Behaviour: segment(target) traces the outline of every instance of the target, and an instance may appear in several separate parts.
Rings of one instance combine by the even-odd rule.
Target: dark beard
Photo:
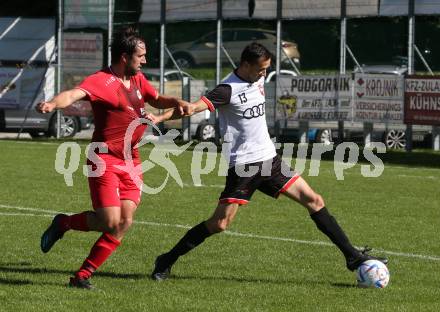
[[[133,76],[137,74],[137,71],[131,68],[126,68],[125,71],[125,75],[128,76]]]

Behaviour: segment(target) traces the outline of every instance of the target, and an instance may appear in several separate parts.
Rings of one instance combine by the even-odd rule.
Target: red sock
[[[78,278],[83,279],[88,279],[106,260],[115,250],[120,244],[120,241],[119,241],[108,233],[103,233],[102,235],[96,242],[92,248],[89,255],[85,260],[78,272],[74,275]]]
[[[65,231],[72,229],[72,230],[83,231],[89,231],[89,228],[87,222],[87,216],[88,212],[86,211],[81,213],[63,217],[64,218],[60,218],[60,225],[62,230]]]

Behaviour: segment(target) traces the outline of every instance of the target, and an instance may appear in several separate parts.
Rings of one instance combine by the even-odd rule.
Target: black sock
[[[319,230],[329,237],[332,242],[337,246],[347,259],[353,258],[357,256],[359,252],[352,245],[342,229],[338,224],[335,218],[329,214],[327,209],[324,206],[322,209],[310,215],[313,221],[314,221]]]
[[[182,238],[167,254],[168,262],[172,264],[181,256],[187,253],[191,250],[199,245],[207,238],[212,235],[208,230],[206,226],[205,222],[201,222],[201,223],[195,226],[188,231]]]

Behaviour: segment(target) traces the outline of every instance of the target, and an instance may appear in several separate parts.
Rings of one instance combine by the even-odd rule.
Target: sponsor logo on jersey
[[[246,119],[258,118],[259,117],[264,116],[265,112],[265,103],[261,103],[261,104],[251,107],[247,108],[243,113],[243,117]]]
[[[138,97],[138,99],[142,99],[142,96],[139,90],[137,88],[136,93]]]
[[[106,80],[105,84],[106,88],[108,86],[115,81],[116,81],[116,78],[113,76],[112,76]]]

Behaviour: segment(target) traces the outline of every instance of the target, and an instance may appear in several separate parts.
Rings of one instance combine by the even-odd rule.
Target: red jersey
[[[128,127],[132,121],[141,118],[145,118],[146,113],[144,103],[148,101],[157,99],[158,93],[140,72],[130,78],[130,88],[126,88],[122,81],[116,77],[109,67],[87,77],[76,87],[86,92],[89,102],[90,100],[94,117],[95,129],[93,135],[92,142],[104,142],[108,145],[109,152],[119,158],[124,159],[124,138]],[[133,148],[141,139],[147,125],[142,124],[137,126],[131,140],[131,145],[133,158],[138,158],[138,150]]]

